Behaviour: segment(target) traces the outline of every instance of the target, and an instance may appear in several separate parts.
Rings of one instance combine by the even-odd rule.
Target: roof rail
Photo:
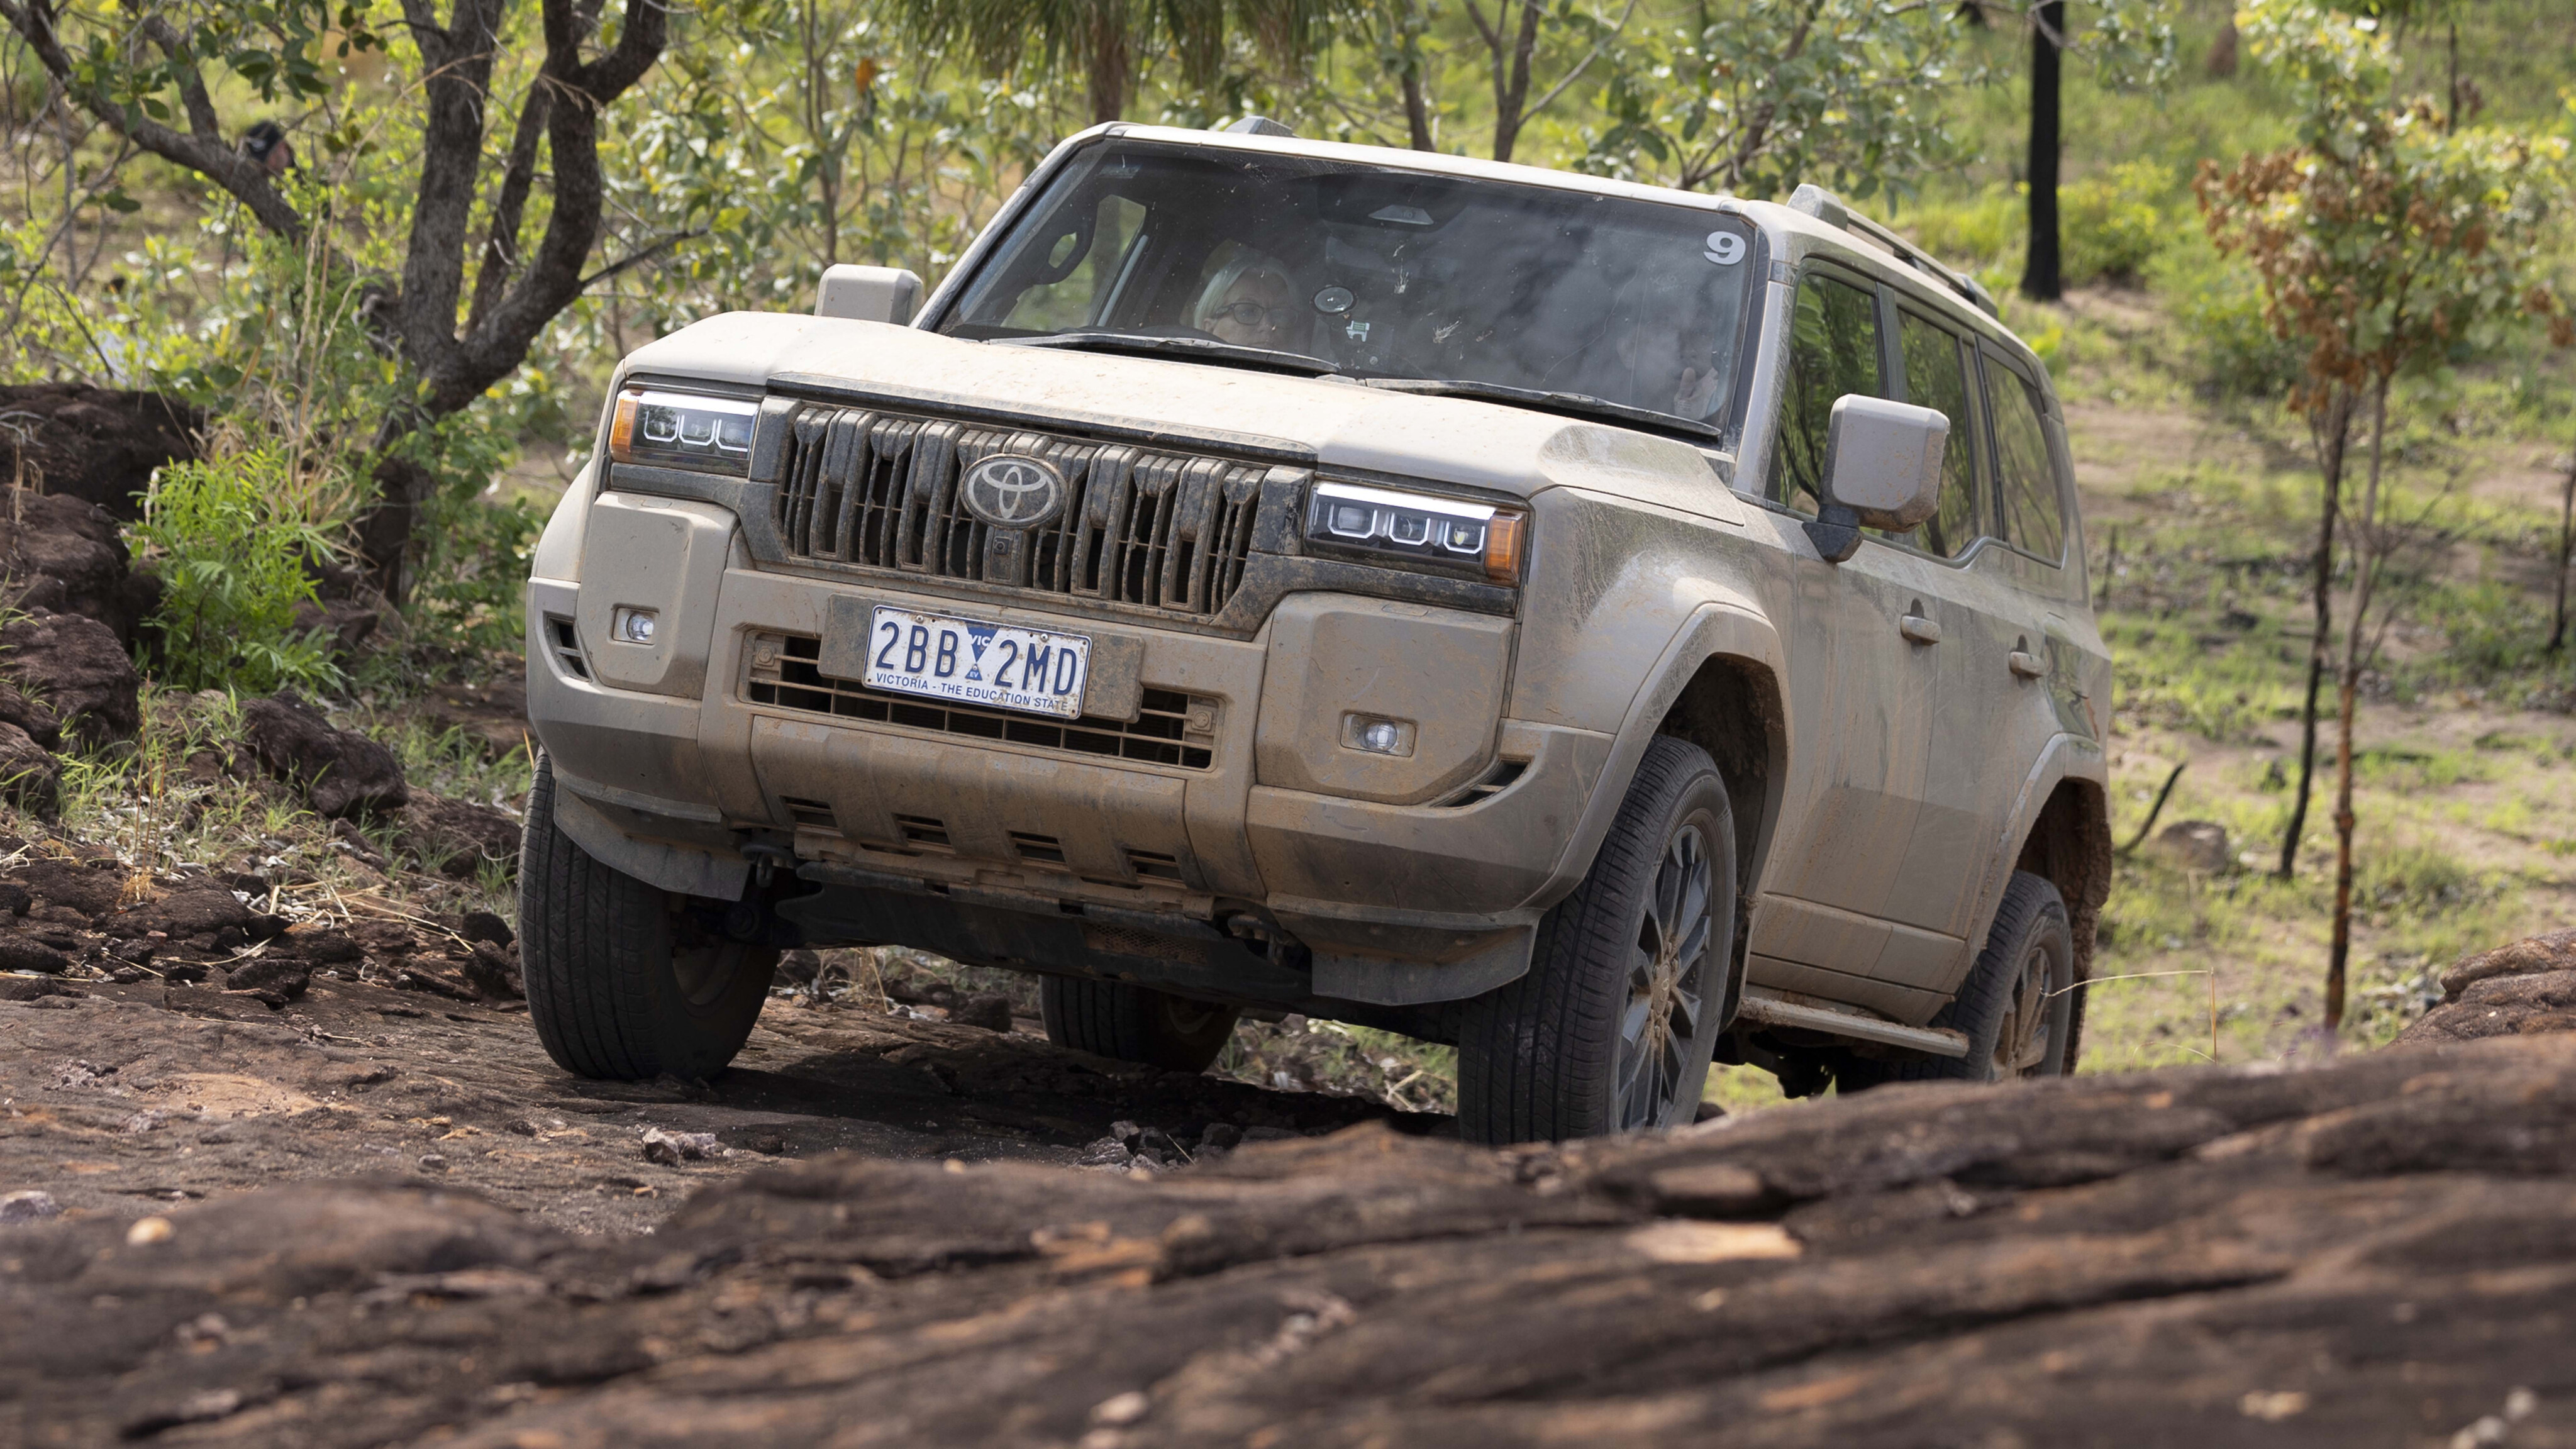
[[[1887,227],[1855,211],[1834,194],[1809,182],[1798,186],[1787,204],[1791,209],[1858,234],[1894,253],[1898,258],[1935,279],[1988,314],[2001,316],[1995,299],[1980,283],[1948,266]]]

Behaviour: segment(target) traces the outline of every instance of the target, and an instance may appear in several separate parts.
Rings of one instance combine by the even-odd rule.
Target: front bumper
[[[1079,972],[1140,933],[1184,941],[1288,940],[1311,952],[1312,996],[1407,1005],[1474,995],[1521,973],[1546,891],[1610,755],[1609,735],[1495,719],[1507,680],[1511,624],[1494,618],[1332,594],[1295,594],[1248,640],[758,571],[726,539],[714,570],[684,529],[670,535],[679,555],[645,578],[711,581],[664,618],[662,644],[683,662],[644,690],[613,685],[642,667],[613,661],[587,621],[617,602],[588,564],[584,586],[541,578],[530,585],[529,712],[572,806],[565,829],[606,862],[679,892],[739,897],[752,851],[795,858],[819,899],[780,910],[815,938],[896,942],[1024,968]],[[1074,733],[896,702],[799,669],[825,635],[836,599],[929,609],[1123,641],[1094,655],[1135,673],[1098,686],[1165,734]],[[1347,709],[1421,720],[1413,759],[1349,758],[1332,731]],[[1246,1000],[1277,996],[1250,951],[1182,952],[1242,972]],[[1046,929],[991,930],[995,911],[1037,919]],[[691,678],[690,658],[705,660],[694,697],[659,681]],[[1194,967],[1188,990],[1219,995]]]

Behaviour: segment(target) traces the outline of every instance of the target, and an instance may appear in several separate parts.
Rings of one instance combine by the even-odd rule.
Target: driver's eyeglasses
[[[1246,300],[1220,306],[1211,314],[1209,320],[1228,319],[1240,326],[1249,328],[1259,326],[1266,321],[1270,329],[1285,331],[1295,314],[1292,307],[1265,308],[1257,302]]]

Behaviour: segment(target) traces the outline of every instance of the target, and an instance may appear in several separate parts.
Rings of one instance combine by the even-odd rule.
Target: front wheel
[[[1663,1127],[1692,1120],[1708,1071],[1725,1001],[1737,915],[1735,831],[1726,784],[1704,751],[1676,738],[1651,740],[1608,836],[1583,883],[1542,919],[1530,969],[1523,977],[1464,1005],[1459,1025],[1459,1130],[1467,1140],[1493,1143],[1564,1139]]]
[[[2069,1075],[2074,1067],[2074,954],[2071,921],[2058,889],[2043,876],[2017,871],[2009,882],[1985,944],[1957,996],[1930,1023],[1963,1032],[1970,1043],[1965,1056],[1886,1062],[1854,1058],[1836,1070],[1838,1089],[1846,1094],[1897,1079],[1998,1081]]]
[[[680,898],[599,862],[554,823],[555,776],[541,754],[527,808],[519,882],[522,967],[532,1019],[548,1054],[566,1070],[591,1079],[644,1080],[666,1074],[691,1080],[714,1076],[740,1051],[764,1005],[779,951],[708,934]]]

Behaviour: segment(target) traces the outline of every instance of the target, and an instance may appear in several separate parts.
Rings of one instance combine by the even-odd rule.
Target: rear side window
[[[1992,413],[2004,538],[2025,551],[2052,564],[2062,559],[2064,534],[2061,495],[2042,417],[2044,406],[2035,386],[2018,371],[1989,356],[1984,371]]]
[[[1993,529],[1975,459],[1977,431],[1968,383],[1967,344],[1950,331],[1910,312],[1900,312],[1899,330],[1907,403],[1940,411],[1951,421],[1943,462],[1939,510],[1911,539],[1918,547],[1943,558],[1956,556]]]
[[[1809,274],[1800,284],[1791,323],[1790,352],[1770,496],[1773,500],[1811,515],[1820,508],[1831,408],[1845,394],[1886,396],[1881,372],[1877,301],[1874,292],[1825,274]]]

